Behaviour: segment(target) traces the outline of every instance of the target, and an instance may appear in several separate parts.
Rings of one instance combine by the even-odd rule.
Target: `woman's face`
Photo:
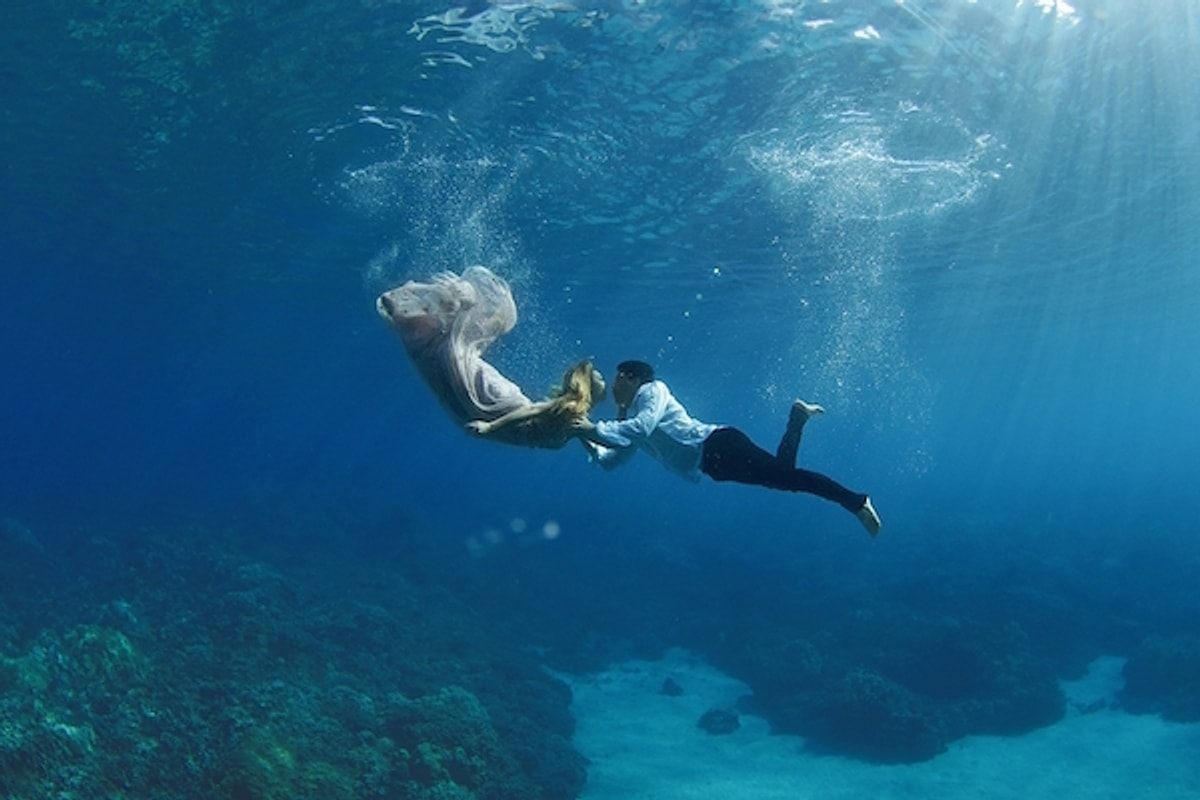
[[[593,369],[591,373],[591,383],[592,403],[595,404],[604,400],[606,395],[607,387],[605,382],[600,372]]]

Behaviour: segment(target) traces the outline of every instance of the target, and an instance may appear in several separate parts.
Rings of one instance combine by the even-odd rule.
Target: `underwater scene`
[[[1200,124],[1200,3],[1186,0],[157,0],[9,1],[0,41],[0,799],[661,800],[1195,798],[1200,792]]]

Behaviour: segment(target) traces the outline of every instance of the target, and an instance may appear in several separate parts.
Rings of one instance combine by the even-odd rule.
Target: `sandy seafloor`
[[[1156,715],[1129,715],[1110,702],[1121,685],[1122,660],[1111,656],[1095,660],[1083,679],[1062,683],[1070,706],[1066,717],[1054,725],[1017,737],[975,736],[953,742],[946,754],[919,764],[878,765],[810,751],[802,737],[770,734],[765,719],[742,713],[739,729],[728,735],[712,735],[697,727],[697,719],[710,708],[731,708],[751,690],[743,683],[722,673],[686,651],[672,650],[659,661],[629,661],[605,671],[582,676],[561,676],[570,683],[574,696],[571,709],[577,720],[575,746],[591,761],[583,800],[653,799],[792,800],[799,798],[897,800],[944,797],[965,800],[1080,800],[1090,798],[1192,799],[1200,788],[1200,724],[1167,723]],[[681,696],[664,695],[660,688],[669,677],[685,691]]]

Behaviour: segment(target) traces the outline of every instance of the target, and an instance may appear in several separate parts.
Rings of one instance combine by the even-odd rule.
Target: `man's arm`
[[[647,439],[659,424],[667,408],[671,396],[664,383],[656,381],[645,385],[638,390],[629,409],[630,415],[625,419],[598,422],[586,435],[591,441],[610,447],[629,447]]]

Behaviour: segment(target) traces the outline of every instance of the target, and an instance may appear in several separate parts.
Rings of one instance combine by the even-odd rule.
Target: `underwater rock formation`
[[[1126,663],[1124,669],[1125,686],[1120,693],[1121,706],[1133,713],[1160,713],[1164,719],[1180,722],[1200,722],[1200,637],[1181,635],[1172,637],[1153,636],[1145,639]]]
[[[910,691],[891,680],[869,670],[859,669],[846,674],[835,689],[819,702],[820,728],[816,737],[822,746],[835,748],[880,762],[906,762],[927,759],[945,751],[947,738],[944,725],[933,707]]]
[[[739,648],[719,655],[724,666],[747,681],[754,691],[751,707],[769,720],[775,731],[807,736],[817,748],[879,762],[913,762],[931,758],[944,751],[951,740],[972,734],[1019,734],[1056,721],[1065,714],[1065,698],[1050,667],[1034,653],[1022,629],[1015,624],[985,625],[947,618],[929,619],[894,608],[860,612],[835,635],[825,635],[818,641],[784,637],[779,629],[766,626],[739,643]]]
[[[733,733],[741,726],[739,716],[736,712],[726,709],[714,708],[708,710],[702,714],[697,723],[698,727],[713,735],[725,735]]]
[[[749,685],[753,694],[738,710],[766,718],[775,732],[805,736],[813,748],[873,761],[902,762],[933,758],[955,740],[973,734],[1018,735],[1061,720],[1067,709],[1052,653],[1042,644],[1045,631],[1028,632],[1037,621],[1019,621],[988,591],[949,581],[922,587],[911,605],[881,591],[857,592],[815,569],[798,582],[793,572],[744,563],[735,555],[664,559],[661,553],[636,551],[621,563],[590,571],[555,563],[549,550],[510,559],[499,553],[480,564],[482,592],[476,606],[511,617],[518,608],[525,627],[546,644],[553,664],[568,671],[588,672],[628,658],[655,658],[666,646],[685,646]],[[611,536],[587,555],[593,565],[614,558]],[[499,587],[513,586],[524,595],[494,596]],[[620,591],[611,590],[615,575],[622,582]],[[580,618],[605,628],[579,626]]]

